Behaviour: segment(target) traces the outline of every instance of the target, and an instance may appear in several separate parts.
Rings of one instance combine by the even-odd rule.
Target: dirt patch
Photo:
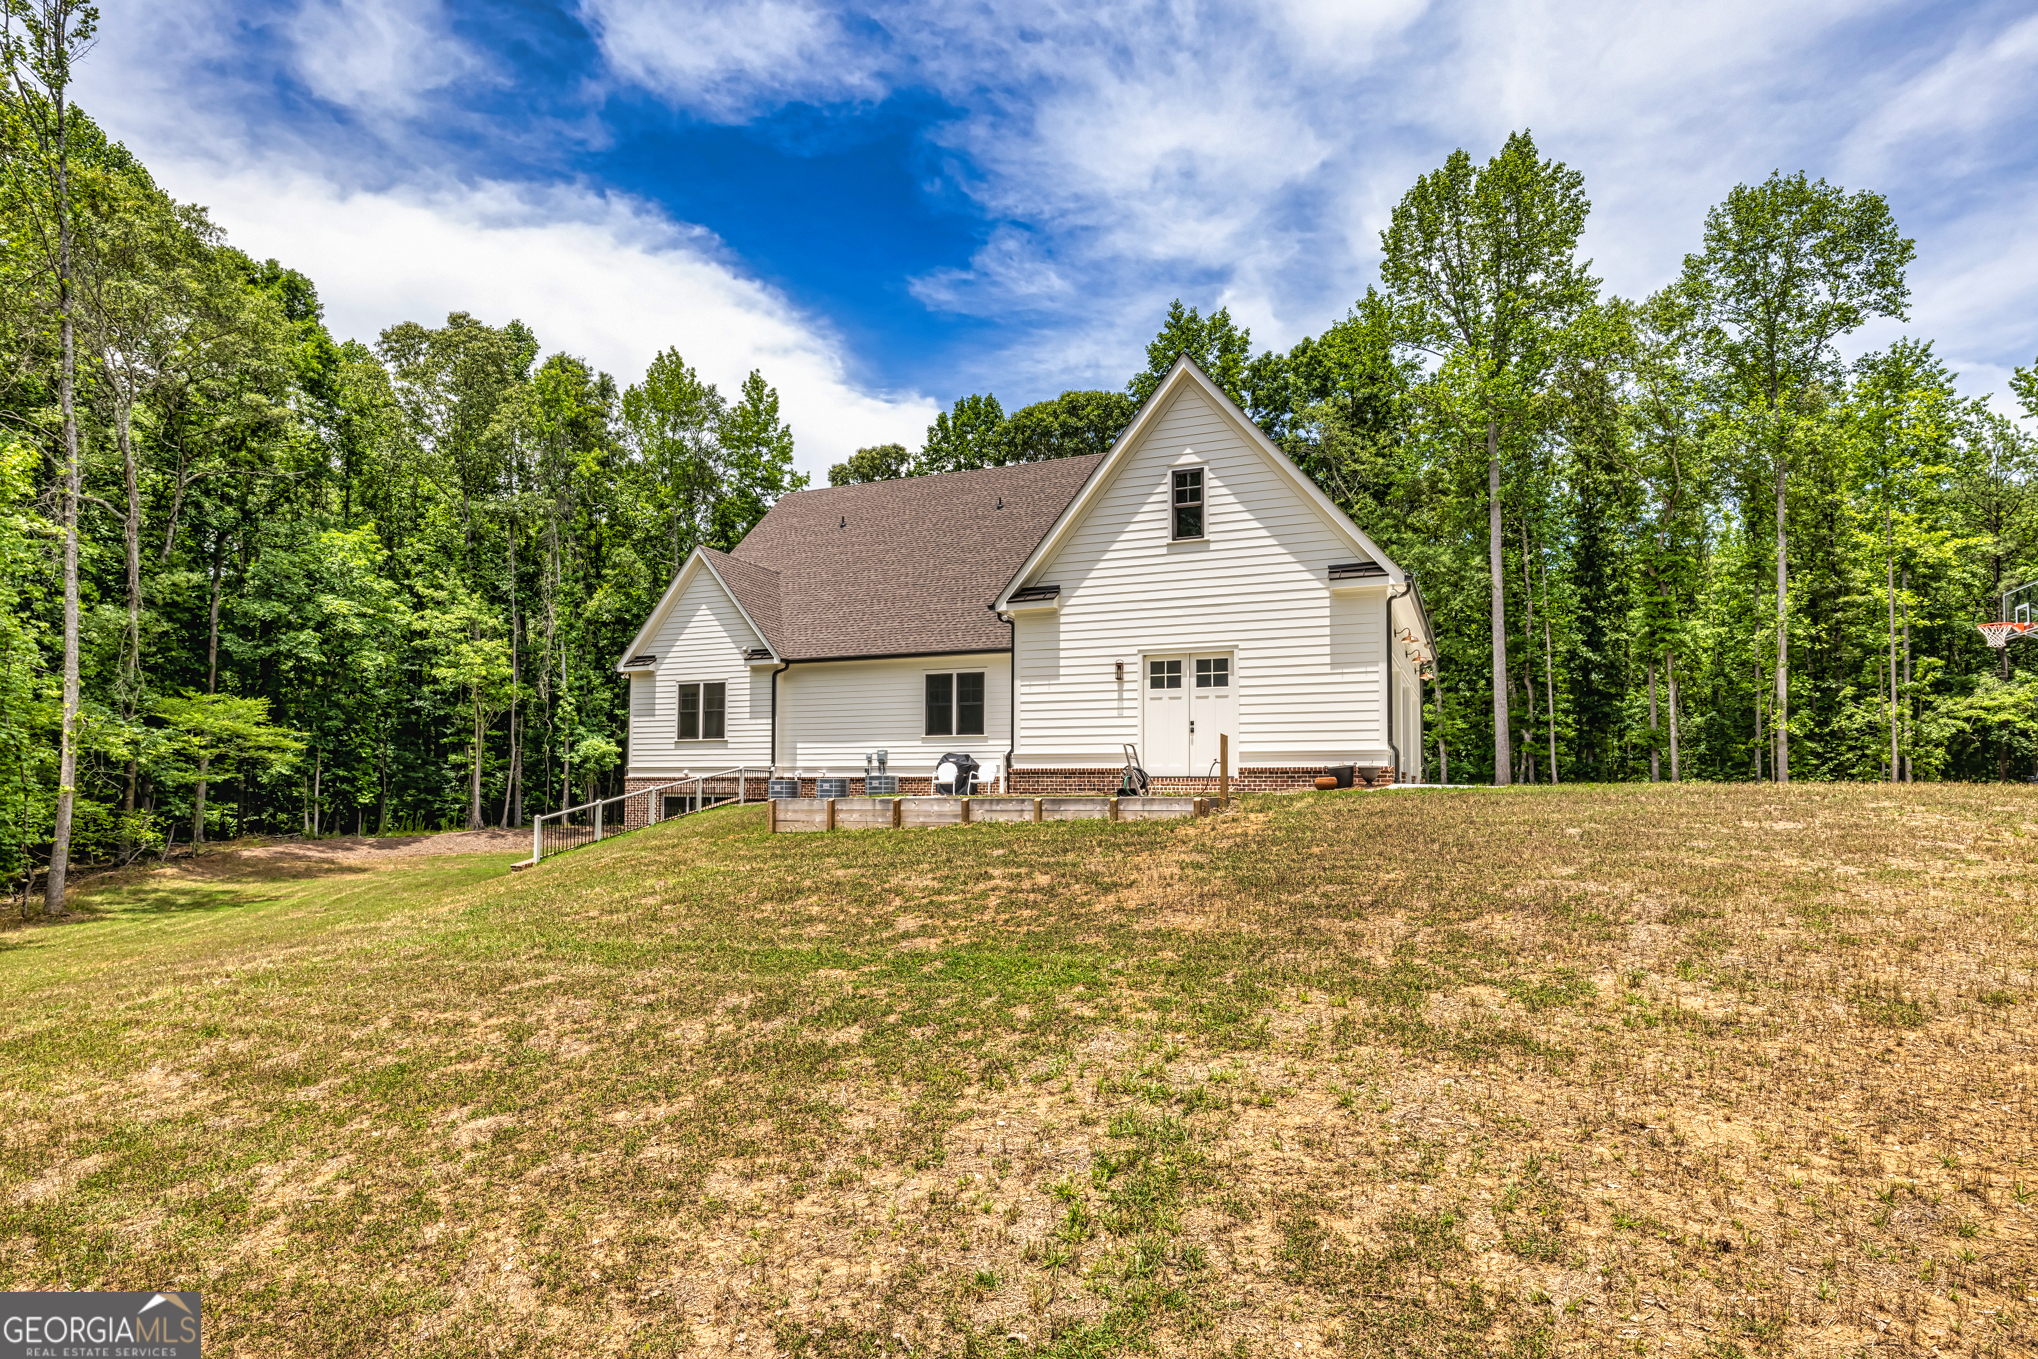
[[[166,862],[142,861],[124,868],[74,871],[67,885],[67,900],[73,901],[100,890],[162,880],[203,881],[292,879],[371,870],[411,858],[529,851],[530,831],[491,829],[399,836],[346,836],[314,840],[249,838],[191,849],[175,848]]]

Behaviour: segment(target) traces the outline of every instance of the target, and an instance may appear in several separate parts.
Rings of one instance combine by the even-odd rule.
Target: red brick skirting
[[[672,783],[668,778],[626,778],[622,813],[627,829],[636,829],[650,823],[652,798],[662,796],[634,797],[630,795]],[[898,776],[898,790],[901,795],[926,796],[933,792],[931,776]],[[768,798],[768,781],[763,775],[752,775],[745,780],[744,801],[760,802]],[[709,797],[733,797],[738,792],[734,775],[725,778],[704,780]],[[799,779],[800,798],[818,797],[815,777],[806,776]],[[865,781],[861,775],[849,779],[848,796],[865,796]],[[993,795],[1002,791],[996,779],[979,779],[979,794]],[[667,790],[667,795],[684,796],[690,794],[690,787]],[[612,803],[606,814],[614,816],[617,809]],[[1113,789],[1116,776],[1113,771]]]
[[[668,778],[646,777],[642,778],[626,778],[622,808],[623,823],[627,829],[638,829],[650,823],[653,799],[662,797],[655,793],[648,797],[633,795],[674,782]],[[708,778],[703,781],[707,795],[712,798],[734,797],[738,795],[737,776],[731,775],[720,779]],[[762,802],[767,798],[767,779],[760,774],[744,778],[743,801]],[[668,795],[690,795],[691,789],[689,785],[684,788],[667,790]],[[605,814],[614,815],[618,809],[611,803]]]
[[[1043,796],[1116,793],[1123,772],[1118,768],[1078,768],[1032,769],[1019,768],[1012,771],[1013,794]],[[1244,767],[1233,773],[1232,792],[1285,792],[1312,789],[1316,778],[1325,774],[1325,766],[1300,767]],[[1216,795],[1217,779],[1192,776],[1152,776],[1149,790],[1156,795]],[[1384,786],[1393,782],[1391,769],[1361,766],[1358,771],[1360,786]]]

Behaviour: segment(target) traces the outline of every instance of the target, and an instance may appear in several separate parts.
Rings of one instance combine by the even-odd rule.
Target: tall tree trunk
[[[209,607],[208,664],[207,695],[216,694],[217,676],[218,625],[221,597],[221,574],[222,566],[220,546],[216,541],[212,564]],[[204,818],[210,755],[208,751],[200,756],[194,800],[193,845],[205,842],[205,825]]]
[[[1772,711],[1775,746],[1772,761],[1775,781],[1786,784],[1789,780],[1788,718],[1788,586],[1787,563],[1787,473],[1784,449],[1778,447],[1775,478],[1776,575],[1776,627],[1775,700]],[[1772,389],[1772,415],[1775,408],[1775,397]]]
[[[45,912],[52,915],[64,915],[69,843],[74,817],[80,689],[80,601],[78,520],[81,485],[81,451],[76,409],[76,344],[72,263],[73,239],[68,168],[68,108],[65,88],[61,84],[52,92],[56,146],[57,284],[61,350],[58,390],[63,446],[59,522],[63,543],[63,678],[58,781],[49,869],[45,884]],[[67,75],[72,18],[66,11],[47,39]]]
[[[1760,782],[1763,778],[1763,688],[1759,656],[1756,662],[1756,672],[1753,698],[1754,720],[1753,751],[1753,781]]]
[[[1910,622],[1907,597],[1902,604],[1903,648],[1903,713],[1906,738],[1901,748],[1903,768],[1903,782],[1914,782],[1910,735],[1914,729],[1913,714],[1915,699],[1912,686],[1912,652]],[[1907,596],[1908,590],[1908,569],[1902,576],[1902,586]]]
[[[1544,616],[1546,675],[1546,721],[1548,732],[1550,782],[1554,785],[1559,782],[1557,746],[1557,738],[1554,721],[1555,705],[1553,671],[1553,651],[1551,641],[1546,578],[1545,583],[1546,591]]]
[[[131,406],[120,378],[114,378],[114,430],[123,465],[124,500],[123,527],[126,573],[126,623],[117,688],[123,718],[131,727],[136,721],[141,698],[139,618],[142,602],[140,557],[141,507],[137,463],[131,432]],[[125,762],[123,816],[119,839],[121,858],[125,861],[131,852],[138,777],[138,761],[132,756]]]
[[[515,521],[511,520],[507,537],[508,546],[512,679],[509,716],[509,758],[502,823],[505,828],[521,826],[522,742],[519,720],[520,672],[520,622],[516,586]]]
[[[1536,620],[1532,569],[1526,515],[1521,524],[1522,562],[1524,581],[1524,668],[1525,714],[1522,776],[1524,782],[1535,783],[1533,743],[1536,722],[1535,687],[1533,681],[1533,634]]]
[[[1502,787],[1509,783],[1513,752],[1509,731],[1507,647],[1503,563],[1503,536],[1497,420],[1489,419],[1487,426],[1489,513],[1489,572],[1490,576],[1495,782]]]
[[[473,736],[468,829],[483,829],[481,771],[484,736],[484,726],[478,686],[472,690]]]
[[[1887,627],[1886,632],[1889,678],[1887,713],[1889,725],[1889,778],[1892,783],[1901,779],[1897,709],[1896,607],[1893,550],[1893,523],[1891,507],[1885,504],[1886,552]]]
[[[1660,781],[1660,745],[1658,735],[1658,712],[1655,657],[1651,656],[1647,668],[1647,679],[1648,685],[1650,782]]]
[[[1673,783],[1680,782],[1680,757],[1678,699],[1678,690],[1674,667],[1675,652],[1665,654],[1665,668],[1668,708],[1668,720],[1670,767],[1670,778]]]

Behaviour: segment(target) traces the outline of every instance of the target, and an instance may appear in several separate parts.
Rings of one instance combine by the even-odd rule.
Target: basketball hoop
[[[2032,616],[2032,601],[2028,598],[2021,598],[2038,587],[2038,581],[2033,581],[2002,593],[1999,600],[1998,621],[1977,624],[1987,646],[1999,650],[2005,649],[2010,640],[2029,634],[2035,625]]]
[[[2004,649],[2012,638],[2020,637],[2028,633],[2034,625],[2028,622],[2006,621],[1977,624],[1987,646],[1994,649]]]

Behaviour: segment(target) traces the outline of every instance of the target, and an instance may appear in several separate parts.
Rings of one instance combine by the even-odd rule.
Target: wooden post
[[[906,824],[906,799],[895,796],[892,800],[892,829],[896,830]]]
[[[972,808],[972,802],[970,798],[965,797],[959,800],[961,805],[960,816],[960,824],[966,825],[971,824]]]
[[[1220,733],[1220,758],[1219,762],[1220,784],[1219,808],[1228,807],[1229,795],[1229,766],[1228,733]]]
[[[836,799],[830,798],[825,801],[825,830],[831,832],[836,829]]]
[[[1115,822],[1120,819],[1119,799],[1111,796],[1108,800],[1108,820]]]
[[[1208,808],[1209,799],[1198,797],[1193,800],[1192,809],[1192,816],[1198,818],[1208,815]]]
[[[767,799],[767,826],[769,835],[778,833],[778,799]]]
[[[1043,799],[1035,797],[1032,801],[1032,819],[1036,824],[1043,821]]]

